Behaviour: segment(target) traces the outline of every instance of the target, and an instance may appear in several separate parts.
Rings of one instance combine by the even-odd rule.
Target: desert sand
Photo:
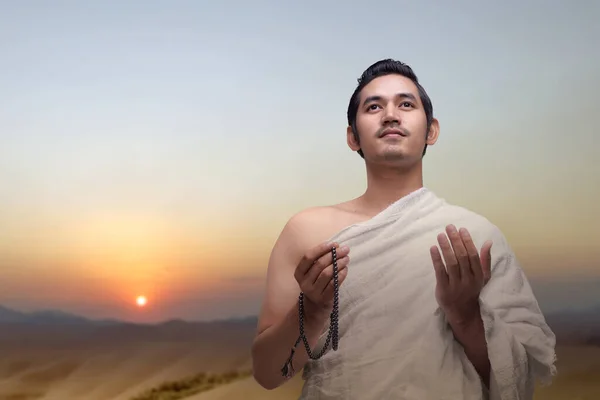
[[[165,382],[182,379],[201,372],[220,373],[237,370],[248,370],[251,364],[249,350],[255,326],[253,322],[238,322],[207,324],[176,322],[154,326],[119,325],[111,326],[0,324],[0,399],[11,400],[130,400],[149,389],[157,387]],[[535,400],[600,399],[600,346],[592,344],[558,346],[559,376],[551,387],[538,390]],[[273,391],[263,390],[250,375],[185,398],[191,400],[227,400],[234,399],[289,400],[299,398],[302,382],[298,374],[292,381]]]
[[[70,326],[0,325],[0,399],[25,400],[128,400],[143,391],[167,381],[178,379],[204,371],[217,373],[250,368],[250,340],[255,326],[247,323],[219,324],[204,325],[183,322],[158,326]]]
[[[188,398],[190,400],[231,400],[235,399],[254,400],[297,400],[302,389],[302,379],[300,375],[296,375],[293,379],[275,390],[268,391],[259,386],[252,377],[247,378],[243,380],[219,387],[207,392],[198,394]]]

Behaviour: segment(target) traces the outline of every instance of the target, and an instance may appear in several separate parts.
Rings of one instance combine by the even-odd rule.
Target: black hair
[[[359,143],[359,137],[356,125],[356,118],[358,109],[360,105],[360,94],[363,88],[376,78],[383,76],[394,74],[403,76],[411,80],[417,87],[421,102],[424,108],[427,124],[427,128],[426,132],[429,132],[433,119],[433,105],[426,91],[418,81],[418,79],[411,67],[404,63],[393,59],[385,59],[376,62],[367,68],[358,80],[358,85],[355,90],[350,99],[347,111],[348,126],[350,126],[356,141]],[[364,154],[360,148],[357,153],[364,159]],[[427,144],[423,151],[423,156],[426,154]]]

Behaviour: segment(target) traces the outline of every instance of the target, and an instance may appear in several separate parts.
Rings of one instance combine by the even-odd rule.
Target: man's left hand
[[[479,318],[479,296],[482,289],[491,277],[491,253],[492,241],[486,241],[483,245],[479,254],[468,231],[464,228],[457,230],[454,225],[447,225],[446,233],[440,233],[437,238],[443,255],[443,259],[437,246],[432,246],[430,250],[437,281],[435,295],[438,303],[445,313],[450,325],[465,325],[471,323],[474,319]]]

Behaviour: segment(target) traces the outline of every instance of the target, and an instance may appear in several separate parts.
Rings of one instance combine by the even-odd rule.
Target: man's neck
[[[390,205],[409,194],[423,187],[422,164],[418,163],[409,169],[395,169],[387,167],[375,166],[371,166],[367,168],[367,188],[364,194],[359,198],[364,208],[366,213],[375,215],[382,211]]]

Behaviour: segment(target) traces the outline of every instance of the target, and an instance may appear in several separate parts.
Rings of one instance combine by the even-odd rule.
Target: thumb
[[[480,257],[482,266],[483,277],[484,281],[484,286],[491,278],[491,250],[493,243],[492,241],[486,241],[483,245],[481,249],[481,253]]]

